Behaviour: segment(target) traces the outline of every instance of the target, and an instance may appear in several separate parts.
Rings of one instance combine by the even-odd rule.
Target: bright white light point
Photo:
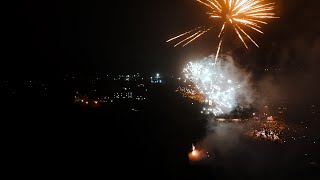
[[[190,153],[194,156],[197,156],[198,154],[197,150],[196,150],[194,145],[192,145],[192,153]]]
[[[197,156],[198,154],[199,153],[195,150],[193,150],[192,153],[193,156]]]
[[[232,83],[232,80],[228,80],[228,83]]]

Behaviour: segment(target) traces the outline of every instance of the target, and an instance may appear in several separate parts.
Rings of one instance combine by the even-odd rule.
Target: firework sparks
[[[248,28],[263,34],[261,26],[263,24],[267,24],[266,19],[274,18],[278,18],[273,11],[275,7],[274,6],[275,3],[268,3],[263,0],[195,0],[208,8],[209,8],[210,12],[207,12],[209,18],[216,19],[222,19],[223,23],[220,32],[218,36],[220,39],[218,50],[216,55],[216,59],[218,57],[223,39],[223,35],[225,32],[227,25],[233,29],[239,38],[246,48],[249,48],[244,40],[250,40],[255,46],[259,47],[257,43],[253,39],[244,29],[244,27]],[[167,41],[168,42],[184,37],[184,38],[174,45],[175,47],[181,44],[185,46],[197,39],[206,33],[213,29],[213,27],[209,27],[201,26],[172,38]]]
[[[194,85],[199,92],[203,95],[208,106],[206,109],[207,113],[212,113],[216,115],[227,113],[233,110],[237,103],[236,100],[237,93],[236,89],[241,88],[240,84],[237,83],[238,79],[228,72],[228,66],[220,62],[214,63],[212,62],[213,57],[209,55],[209,58],[205,58],[204,60],[195,62],[191,62],[187,64],[183,71],[185,74],[186,79],[190,80]]]
[[[193,100],[197,102],[202,103],[205,101],[203,95],[199,93],[199,91],[193,87],[183,87],[179,86],[176,91],[177,92],[178,92],[184,96],[182,97],[185,97]]]
[[[249,123],[250,128],[245,134],[255,139],[260,140],[264,140],[283,143],[287,140],[292,138],[294,140],[296,139],[292,136],[296,136],[303,133],[302,128],[293,123],[291,123],[279,117],[271,116],[266,117],[265,115],[258,115],[253,118],[249,120],[250,124]]]

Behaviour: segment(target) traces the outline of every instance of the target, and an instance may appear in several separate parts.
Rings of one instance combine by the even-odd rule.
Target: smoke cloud
[[[297,106],[297,109],[304,105],[319,103],[320,99],[319,93],[320,91],[320,86],[318,82],[320,81],[320,72],[318,69],[320,65],[320,38],[311,39],[307,36],[296,37],[284,44],[277,46],[273,53],[273,59],[269,60],[275,61],[274,65],[266,66],[260,78],[255,81],[255,88],[259,101],[254,102],[256,106],[262,106],[268,104],[277,104],[281,102],[286,102],[293,106]]]

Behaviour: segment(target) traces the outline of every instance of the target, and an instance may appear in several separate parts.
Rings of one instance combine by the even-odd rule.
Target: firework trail
[[[218,49],[216,54],[215,61],[217,60],[221,47],[223,40],[223,36],[226,30],[227,26],[234,29],[235,32],[239,38],[246,48],[249,48],[244,40],[250,40],[255,46],[259,47],[257,43],[253,39],[243,28],[247,28],[258,32],[263,34],[261,24],[267,24],[266,19],[277,18],[274,12],[274,2],[270,3],[266,2],[266,0],[195,0],[209,9],[207,13],[211,19],[219,19],[223,20],[223,22],[218,38],[220,38]],[[206,33],[213,29],[213,27],[200,26],[196,28],[172,38],[166,41],[169,42],[175,40],[179,38],[184,38],[181,40],[173,46],[175,47],[181,44],[185,46],[197,39]]]

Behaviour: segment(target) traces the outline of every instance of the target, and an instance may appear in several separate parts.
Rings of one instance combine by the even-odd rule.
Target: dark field
[[[112,106],[90,107],[81,106],[73,103],[71,90],[64,84],[55,84],[58,89],[52,88],[43,96],[34,95],[31,91],[3,97],[3,130],[4,134],[3,148],[6,169],[15,172],[13,176],[36,177],[48,178],[53,177],[81,177],[90,178],[99,177],[108,178],[114,175],[118,178],[126,177],[151,179],[155,178],[170,179],[236,179],[240,178],[253,179],[287,178],[292,179],[316,179],[319,175],[319,146],[306,143],[292,143],[282,144],[264,141],[257,141],[243,136],[237,128],[239,124],[216,124],[215,129],[207,135],[207,117],[199,114],[201,106],[191,103],[174,92],[174,88],[170,84],[150,87],[150,96],[143,106],[143,111],[132,111],[128,104],[116,104]],[[190,164],[188,157],[192,143],[202,142],[210,133],[212,137],[212,159]],[[305,157],[307,151],[311,157]]]

